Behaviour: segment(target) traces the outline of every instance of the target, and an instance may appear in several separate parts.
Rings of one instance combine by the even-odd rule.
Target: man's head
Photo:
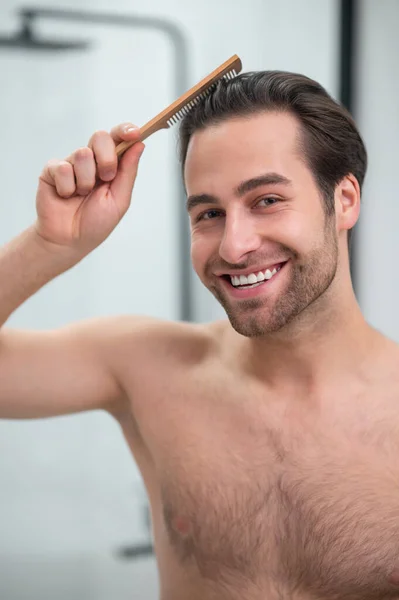
[[[192,234],[192,258],[194,267],[202,281],[223,305],[234,328],[243,335],[252,336],[278,331],[324,295],[335,280],[342,252],[347,251],[347,234],[358,218],[360,190],[365,176],[367,160],[364,145],[353,121],[347,111],[336,103],[319,84],[301,75],[276,71],[243,74],[230,81],[221,80],[213,92],[184,118],[180,130],[181,158],[187,191]],[[256,274],[286,262],[280,272],[261,285],[247,281],[256,287],[239,290],[225,275]]]

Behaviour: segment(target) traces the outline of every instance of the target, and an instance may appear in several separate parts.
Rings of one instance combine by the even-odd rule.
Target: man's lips
[[[214,273],[219,277],[234,276],[241,276],[239,275],[247,276],[250,274],[256,274],[260,272],[264,272],[267,270],[271,271],[276,268],[276,269],[285,264],[289,260],[285,260],[268,266],[254,267],[249,268],[244,270],[240,270],[228,271],[218,272]]]
[[[237,299],[247,299],[271,295],[269,294],[280,287],[279,281],[281,281],[281,274],[284,274],[286,270],[285,267],[289,261],[282,263],[278,263],[282,265],[276,273],[269,278],[265,278],[264,280],[255,283],[240,285],[233,285],[231,276],[227,275],[219,277],[222,287],[230,297]]]

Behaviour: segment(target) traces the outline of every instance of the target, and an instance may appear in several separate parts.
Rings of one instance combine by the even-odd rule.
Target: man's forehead
[[[279,172],[284,173],[289,162],[298,159],[298,144],[299,126],[296,118],[287,113],[262,113],[247,117],[235,118],[197,131],[192,135],[188,148],[185,166],[185,183],[189,193],[196,193],[189,189],[204,184],[208,186],[217,180],[245,180],[264,172]]]

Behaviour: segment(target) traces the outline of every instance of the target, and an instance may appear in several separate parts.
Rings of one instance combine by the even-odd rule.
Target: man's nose
[[[219,249],[220,257],[232,264],[243,262],[247,254],[256,250],[261,246],[261,236],[256,229],[255,224],[251,218],[240,215],[226,216],[223,237]]]

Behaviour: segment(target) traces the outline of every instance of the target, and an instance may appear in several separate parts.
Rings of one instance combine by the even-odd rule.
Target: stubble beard
[[[223,307],[232,326],[240,334],[247,337],[258,337],[278,332],[291,323],[306,309],[316,302],[329,288],[336,275],[338,262],[338,241],[335,231],[327,225],[325,239],[322,245],[309,253],[304,264],[296,263],[294,257],[287,266],[291,272],[290,280],[285,290],[282,291],[272,307],[270,306],[269,297],[264,297],[240,300],[232,303],[221,287],[211,286],[210,290]]]

